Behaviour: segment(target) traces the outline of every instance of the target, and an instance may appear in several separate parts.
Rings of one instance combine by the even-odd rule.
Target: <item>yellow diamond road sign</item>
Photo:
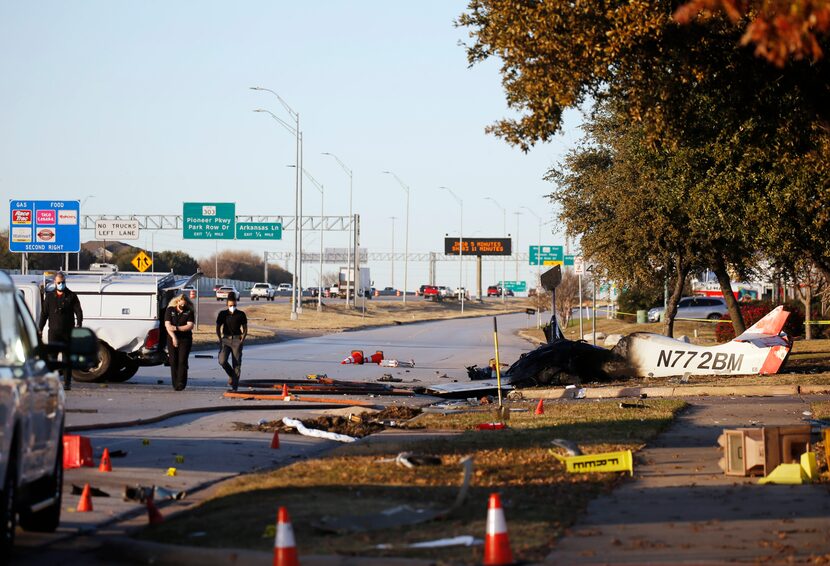
[[[143,251],[139,251],[139,253],[132,259],[131,263],[138,271],[143,272],[150,268],[153,262],[147,254]]]

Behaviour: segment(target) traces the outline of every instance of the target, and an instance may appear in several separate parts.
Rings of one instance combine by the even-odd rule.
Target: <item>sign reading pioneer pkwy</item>
[[[482,238],[480,237],[468,239],[463,237],[463,249],[459,244],[459,238],[446,237],[445,240],[445,255],[459,255],[459,250],[463,255],[480,256],[510,256],[512,253],[512,240],[509,238]]]
[[[234,240],[236,233],[235,203],[183,203],[182,225],[183,229],[183,239],[213,239]]]

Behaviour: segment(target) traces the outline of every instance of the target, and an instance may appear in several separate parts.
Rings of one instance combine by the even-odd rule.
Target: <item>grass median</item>
[[[412,423],[427,430],[456,431],[415,442],[364,442],[341,446],[326,457],[300,462],[269,472],[246,475],[224,484],[211,498],[198,507],[142,532],[140,538],[169,543],[268,550],[273,546],[273,523],[278,506],[286,506],[291,514],[300,553],[420,557],[455,563],[481,563],[483,548],[449,548],[437,550],[377,549],[380,544],[398,545],[461,535],[484,537],[487,499],[491,492],[501,491],[513,550],[521,560],[542,560],[594,496],[613,487],[623,478],[621,473],[568,474],[549,452],[552,438],[564,438],[578,443],[587,454],[638,448],[665,428],[685,403],[674,400],[648,400],[643,408],[620,408],[618,402],[548,402],[544,415],[535,416],[529,404],[525,413],[512,413],[509,430],[475,431],[475,425],[493,420],[493,411],[445,415],[423,415]],[[311,526],[320,517],[377,512],[396,506],[434,503],[440,507],[449,507],[458,492],[462,475],[460,459],[472,454],[476,465],[470,492],[464,504],[445,519],[404,528],[392,528],[357,534],[324,534]],[[402,449],[440,456],[443,464],[409,469],[381,460],[395,457]]]

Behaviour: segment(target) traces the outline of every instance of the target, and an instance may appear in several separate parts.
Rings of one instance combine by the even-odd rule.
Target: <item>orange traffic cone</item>
[[[148,515],[148,521],[151,525],[155,524],[159,524],[165,521],[164,520],[163,516],[155,505],[152,497],[148,497],[146,500],[146,504]]]
[[[282,392],[282,397],[285,401],[286,397],[290,399],[290,396],[288,390],[287,384],[284,383],[283,385]]]
[[[279,449],[280,445],[279,441],[278,430],[275,430],[272,439],[270,447],[272,449]]]
[[[506,522],[499,494],[495,493],[490,495],[488,508],[484,558],[484,566],[496,566],[512,564],[515,562],[510,548]]]
[[[380,364],[382,360],[383,362],[384,356],[382,351],[376,351],[376,353],[371,355],[368,360],[372,363],[379,364]]]
[[[540,399],[534,412],[535,415],[543,415],[544,413],[544,400]]]
[[[112,468],[108,448],[104,448],[99,467],[99,472],[111,472]]]
[[[274,550],[273,562],[273,566],[297,566],[299,565],[293,529],[289,517],[288,513],[285,507],[280,507],[278,513]]]
[[[356,364],[363,364],[365,360],[364,357],[363,353],[364,352],[355,350],[351,352],[351,355],[354,360],[355,365]]]
[[[82,494],[76,509],[77,512],[93,512],[93,506],[91,497],[90,492],[90,486],[87,482],[84,486]]]

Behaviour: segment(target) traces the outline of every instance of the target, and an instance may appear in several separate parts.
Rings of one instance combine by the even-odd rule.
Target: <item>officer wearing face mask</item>
[[[247,318],[244,312],[238,309],[236,297],[232,292],[227,297],[227,309],[219,312],[216,323],[216,333],[220,343],[220,349],[218,359],[219,365],[224,369],[228,376],[228,386],[233,391],[237,390],[241,372],[241,368],[243,344],[247,334]],[[228,362],[228,356],[232,357],[232,366]]]
[[[61,342],[66,344],[70,342],[72,328],[76,326],[81,328],[83,320],[83,313],[77,295],[66,287],[64,273],[58,272],[54,278],[54,290],[46,293],[43,300],[39,322],[39,329],[42,334],[47,321],[49,325],[48,338],[49,343]],[[71,387],[71,371],[67,370],[64,374],[64,389],[68,391]]]

